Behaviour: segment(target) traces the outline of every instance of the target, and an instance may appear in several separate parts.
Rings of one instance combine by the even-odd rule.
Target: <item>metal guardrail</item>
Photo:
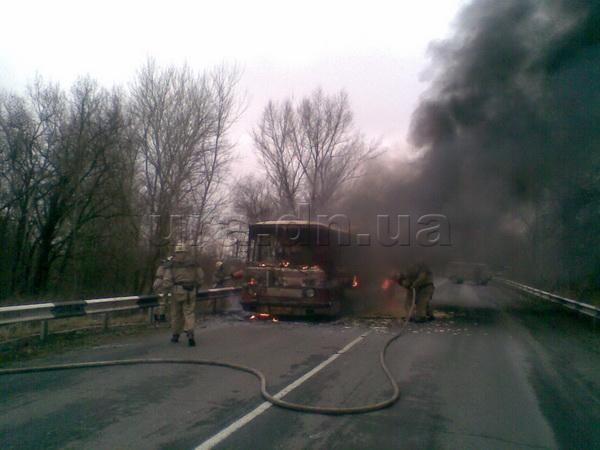
[[[494,279],[508,286],[518,290],[555,303],[593,318],[600,318],[600,308],[584,303],[557,295],[510,280],[496,277]]]
[[[104,328],[108,328],[108,318],[110,313],[120,311],[127,311],[141,309],[149,309],[151,322],[153,317],[153,309],[159,306],[160,295],[145,295],[141,296],[135,296],[82,300],[62,302],[51,302],[23,305],[0,307],[0,325],[8,325],[29,322],[42,321],[41,336],[43,340],[48,335],[48,320],[68,318],[99,314],[104,314]],[[241,292],[241,288],[235,287],[220,288],[197,291],[197,300],[207,300],[225,297]]]

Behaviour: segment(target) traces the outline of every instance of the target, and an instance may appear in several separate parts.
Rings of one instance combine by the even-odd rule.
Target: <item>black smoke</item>
[[[573,288],[586,292],[600,288],[600,2],[587,0],[476,0],[465,7],[459,15],[454,34],[450,39],[431,45],[431,85],[414,113],[410,138],[423,157],[411,165],[379,169],[362,184],[352,202],[359,217],[370,217],[374,213],[402,211],[415,215],[431,212],[446,213],[453,224],[453,247],[446,258],[486,261],[496,266],[511,266],[514,273],[533,282]]]

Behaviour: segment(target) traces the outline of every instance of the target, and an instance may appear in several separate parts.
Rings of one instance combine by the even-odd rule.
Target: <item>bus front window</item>
[[[286,260],[290,262],[294,266],[309,266],[313,264],[313,256],[311,250],[306,246],[296,245],[292,245],[285,248],[284,256]]]
[[[252,259],[254,262],[268,264],[274,264],[276,257],[276,251],[273,239],[271,235],[265,234],[261,234],[256,236],[256,237],[252,242],[253,249],[252,254],[253,258]]]

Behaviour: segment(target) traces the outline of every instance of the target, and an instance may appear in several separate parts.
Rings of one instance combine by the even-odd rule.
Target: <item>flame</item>
[[[258,314],[254,314],[249,317],[250,320],[269,320],[273,322],[279,322],[279,319],[278,319],[270,314],[266,313],[256,313]]]
[[[355,288],[359,287],[360,284],[359,279],[357,275],[354,275],[352,281],[352,288]]]
[[[391,287],[393,283],[391,279],[387,278],[385,278],[382,283],[381,287],[383,290],[387,290]]]
[[[248,285],[252,285],[253,286],[257,284],[257,282],[255,278],[250,278],[249,282],[248,280]]]
[[[242,279],[244,276],[244,272],[243,270],[239,270],[233,273],[232,274],[232,278],[238,280],[238,279]]]

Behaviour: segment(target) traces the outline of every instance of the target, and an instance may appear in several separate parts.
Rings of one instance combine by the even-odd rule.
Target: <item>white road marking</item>
[[[253,410],[207,440],[194,450],[207,450],[212,448],[223,441],[235,432],[247,424],[273,406],[271,403],[265,401]],[[337,359],[341,355],[345,353],[365,338],[370,332],[370,331],[363,334],[348,344],[340,350],[318,365],[301,377],[274,395],[278,399],[283,397],[298,387],[317,373]]]

